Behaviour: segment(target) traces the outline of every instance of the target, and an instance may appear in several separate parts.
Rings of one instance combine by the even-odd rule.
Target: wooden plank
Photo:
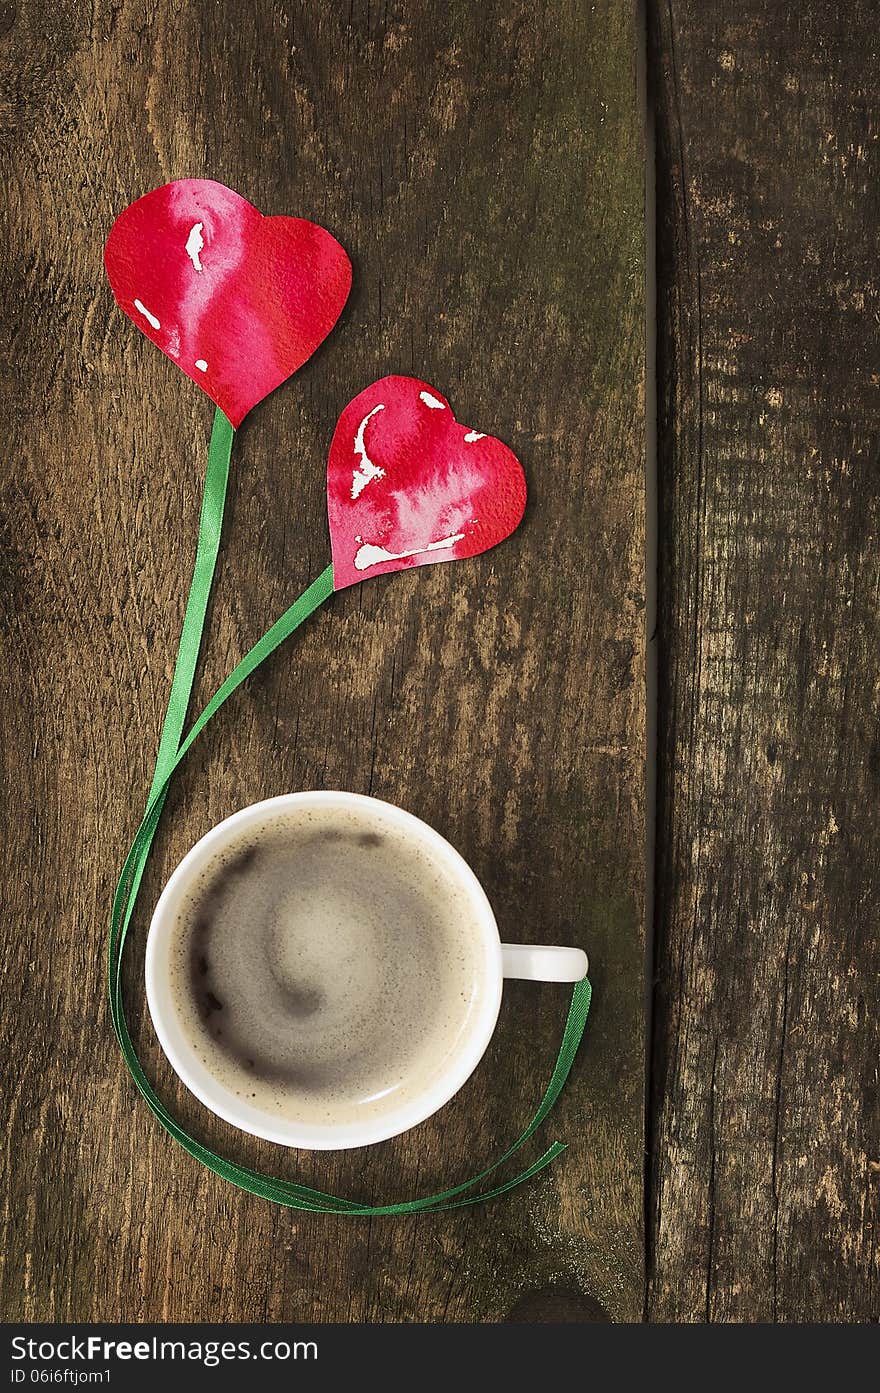
[[[7,1238],[1,1302],[8,1319],[461,1320],[638,1318],[643,1306],[643,293],[643,140],[635,90],[633,5],[494,3],[175,5],[159,0],[47,6],[27,0],[9,13],[3,45],[3,178],[10,228],[1,252],[16,369],[6,380],[3,726],[5,836],[18,873],[3,878],[7,986],[21,1009],[2,1018],[12,1126],[2,1189]],[[447,392],[460,418],[508,438],[526,465],[532,498],[524,527],[506,546],[473,562],[384,579],[339,596],[218,718],[181,777],[147,882],[130,977],[133,1012],[149,1069],[180,1116],[232,1155],[337,1192],[382,1201],[426,1192],[467,1173],[510,1139],[536,1106],[563,1029],[566,992],[512,985],[488,1060],[443,1114],[406,1137],[360,1154],[281,1154],[207,1119],[165,1068],[139,1005],[139,961],[148,909],[176,860],[207,827],[241,805],[284,790],[328,786],[373,792],[418,812],[463,850],[485,883],[506,935],[586,944],[594,964],[595,1010],[583,1056],[549,1129],[572,1146],[545,1178],[483,1209],[372,1222],[288,1213],[226,1187],[173,1146],[141,1105],[111,1040],[103,980],[109,895],[148,783],[182,614],[211,407],[120,315],[103,280],[100,249],[114,215],[137,194],[184,173],[221,178],[269,212],[293,212],[325,222],[353,253],[356,286],[337,332],[306,369],[248,420],[237,441],[231,503],[201,697],[328,560],[322,472],[336,415],[355,392],[386,371],[416,372]]]
[[[878,652],[877,283],[878,142],[876,6],[857,0],[845,7],[813,0],[796,8],[673,0],[655,7],[652,39],[658,122],[661,577],[661,683],[658,911],[650,1313],[657,1320],[869,1320],[879,1315],[877,1234],[880,1113],[877,1106],[878,762],[876,705],[870,689]]]

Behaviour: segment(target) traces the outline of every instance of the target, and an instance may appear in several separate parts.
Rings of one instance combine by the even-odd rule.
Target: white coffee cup
[[[283,1145],[312,1150],[346,1149],[375,1143],[399,1134],[428,1118],[451,1099],[472,1073],[485,1052],[498,1019],[504,977],[546,982],[573,983],[585,978],[589,965],[582,949],[501,943],[493,911],[478,879],[459,853],[440,835],[416,816],[385,802],[346,792],[315,791],[289,794],[250,805],[214,827],[187,854],[171,876],[157,904],[150,927],[146,952],[146,993],[153,1025],[163,1050],[176,1073],[192,1093],[215,1114],[244,1131]],[[203,871],[224,850],[240,844],[248,829],[262,825],[268,817],[306,809],[328,814],[378,816],[418,843],[422,852],[450,873],[465,904],[473,932],[480,940],[474,1010],[447,1066],[430,1086],[381,1114],[357,1122],[317,1124],[280,1116],[252,1105],[209,1070],[183,1025],[174,1003],[170,983],[171,956],[179,944],[181,907]]]

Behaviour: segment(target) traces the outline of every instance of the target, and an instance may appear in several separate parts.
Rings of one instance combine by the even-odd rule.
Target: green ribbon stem
[[[566,1148],[556,1141],[528,1169],[491,1189],[465,1198],[456,1198],[489,1177],[525,1143],[546,1118],[568,1078],[585,1025],[592,989],[587,979],[575,985],[562,1043],[549,1085],[535,1115],[517,1140],[492,1164],[464,1182],[427,1197],[376,1206],[340,1198],[298,1183],[270,1176],[224,1159],[187,1133],[165,1107],[147,1079],[130,1036],[123,1002],[122,971],[124,948],[145,867],[157,831],[172,776],[210,720],[237,689],[333,592],[333,567],[329,565],[250,650],[214,694],[182,740],[218,554],[234,432],[231,424],[218,408],[212,430],[193,579],[187,603],[171,691],[145,814],[124,862],[116,888],[111,915],[109,954],[109,986],[111,1018],[126,1064],[145,1101],[165,1129],[192,1156],[216,1174],[252,1194],[295,1209],[360,1216],[394,1215],[459,1208],[493,1198],[535,1176]]]

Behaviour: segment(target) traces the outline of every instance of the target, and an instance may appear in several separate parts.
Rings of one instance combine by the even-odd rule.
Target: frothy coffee
[[[475,933],[466,897],[450,870],[379,811],[360,812],[312,807],[275,813],[208,861],[181,906],[170,975],[174,1006],[186,1035],[207,1070],[241,1099],[266,1112],[305,1123],[345,1125],[384,1113],[418,1095],[443,1075],[472,1019],[484,974],[481,937]]]

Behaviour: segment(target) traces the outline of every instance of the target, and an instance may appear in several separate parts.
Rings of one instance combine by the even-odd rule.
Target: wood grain
[[[650,1316],[664,1321],[875,1320],[880,1316],[877,1233],[880,1160],[877,855],[880,764],[876,696],[878,626],[878,364],[877,225],[878,151],[876,6],[857,0],[844,7],[818,0],[792,9],[752,1],[735,7],[670,0],[653,8],[652,43],[658,138],[658,205],[661,675],[657,975],[650,1224]]]
[[[0,155],[8,230],[0,244],[9,367],[4,375],[3,583],[4,967],[12,1009],[1,1016],[9,1127],[2,1186],[6,1238],[0,1297],[6,1319],[455,1320],[640,1318],[643,1302],[643,286],[643,138],[636,98],[634,13],[629,1],[534,3],[181,4],[166,0],[40,4],[0,6]],[[337,597],[214,721],[176,786],[149,874],[130,967],[130,1002],[149,1071],[180,1116],[228,1153],[339,1193],[383,1201],[437,1188],[501,1147],[531,1113],[551,1068],[565,1016],[565,992],[513,985],[487,1062],[441,1116],[401,1139],[360,1154],[283,1155],[207,1119],[165,1067],[141,1008],[140,959],[148,908],[177,859],[213,823],[246,802],[293,788],[341,787],[389,797],[424,817],[465,853],[486,885],[505,935],[585,944],[592,959],[596,1003],[583,1055],[549,1129],[572,1145],[544,1179],[487,1207],[450,1215],[369,1221],[287,1213],[223,1185],[176,1148],[141,1105],[111,1038],[103,978],[109,896],[149,782],[189,576],[211,406],[116,310],[100,268],[102,243],[116,212],[145,190],[182,175],[220,178],[267,210],[324,222],[353,254],[356,287],[337,331],[306,368],[247,421],[237,440],[227,533],[199,699],[328,560],[322,472],[336,415],[355,392],[387,371],[416,372],[448,393],[458,417],[507,438],[525,463],[531,491],[526,523],[506,546],[472,562],[378,580]]]

